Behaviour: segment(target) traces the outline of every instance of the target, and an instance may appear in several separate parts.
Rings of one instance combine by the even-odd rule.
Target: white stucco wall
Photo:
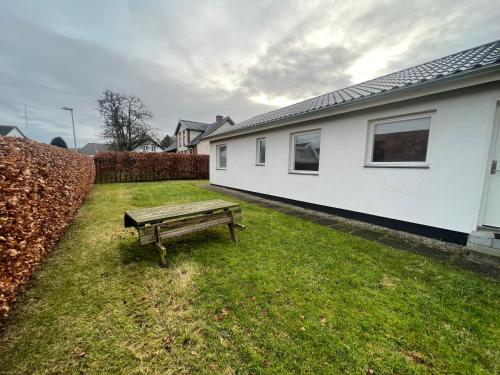
[[[13,128],[7,135],[7,136],[21,138],[25,138],[23,134],[22,134],[15,128]]]
[[[204,141],[200,141],[197,145],[197,154],[204,155],[208,155],[210,152],[210,144],[208,140],[202,140]]]
[[[188,131],[184,125],[179,126],[179,131],[176,136],[177,146],[177,152],[181,152],[189,150],[186,146],[190,140],[192,140],[202,133],[202,132],[194,130],[189,130],[190,135],[189,136],[189,141],[188,138]],[[185,139],[185,143],[184,144],[182,135],[183,131],[186,131]]]
[[[488,157],[496,104],[500,97],[500,83],[497,84],[429,97],[328,118],[224,140],[212,141],[210,145],[210,183],[297,200],[468,233],[476,229],[479,220],[480,204],[488,163]],[[434,110],[429,142],[429,169],[408,168],[370,168],[365,166],[368,120]],[[321,153],[319,175],[289,174],[290,133],[302,130],[321,129]],[[217,170],[215,157],[217,144],[227,144],[227,170]],[[266,166],[256,166],[256,140],[260,137],[266,137]]]

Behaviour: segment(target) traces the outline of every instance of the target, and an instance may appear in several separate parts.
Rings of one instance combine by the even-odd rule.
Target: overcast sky
[[[237,122],[270,110],[455,52],[500,38],[500,7],[497,0],[407,1],[213,1],[93,0],[71,1],[1,1],[0,8],[0,124],[18,125],[25,132],[24,105],[28,108],[29,125],[28,136],[47,143],[55,136],[61,136],[72,146],[70,113],[59,109],[63,106],[74,106],[78,147],[90,141],[100,141],[100,121],[96,107],[96,99],[105,88],[139,96],[155,115],[152,125],[162,135],[173,132],[179,118],[211,123],[217,114],[229,115]]]

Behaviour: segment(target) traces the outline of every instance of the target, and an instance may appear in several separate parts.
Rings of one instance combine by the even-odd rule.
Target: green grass
[[[125,209],[216,198],[225,196],[197,187],[198,182],[160,182],[98,185],[54,253],[45,260],[17,305],[0,339],[0,374],[83,373],[87,374],[268,373],[349,373],[364,374],[370,368],[377,374],[388,373],[500,373],[500,290],[498,282],[420,256],[405,252],[251,204],[242,202],[246,232],[239,232],[240,244],[232,244],[227,228],[221,227],[167,242],[169,268],[158,267],[158,256],[153,246],[138,246],[136,232],[122,230],[122,214]]]

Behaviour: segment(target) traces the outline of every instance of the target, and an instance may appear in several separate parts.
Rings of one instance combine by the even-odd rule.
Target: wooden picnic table
[[[191,203],[168,205],[164,206],[131,210],[124,213],[124,227],[135,227],[138,231],[140,244],[145,244],[156,243],[160,254],[160,262],[162,266],[166,266],[166,249],[162,242],[167,239],[181,236],[190,233],[206,229],[218,225],[227,224],[231,237],[234,242],[239,242],[235,232],[235,228],[242,229],[246,228],[241,224],[235,221],[243,219],[239,204],[218,199]]]

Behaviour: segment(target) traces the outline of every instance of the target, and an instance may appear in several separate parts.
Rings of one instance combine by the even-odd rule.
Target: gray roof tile
[[[191,130],[204,131],[211,125],[207,123],[205,123],[197,122],[188,120],[184,120],[180,119],[179,122],[185,125],[186,128]]]
[[[87,144],[78,150],[78,152],[88,155],[95,155],[99,152],[103,152],[110,151],[110,145],[106,144],[98,143],[87,143]]]
[[[17,127],[13,126],[5,125],[0,125],[0,135],[6,135],[12,130]]]
[[[500,40],[460,52],[419,65],[335,91],[256,116],[237,124],[228,130],[213,131],[211,136],[216,136],[235,133],[240,131],[254,128],[283,119],[296,117],[306,113],[327,108],[331,108],[344,103],[362,100],[376,94],[383,94],[404,88],[425,84],[431,81],[436,81],[455,75],[470,73],[488,65],[500,67]]]
[[[176,151],[177,149],[177,144],[175,143],[171,145],[164,149],[165,153],[166,152]]]
[[[185,120],[178,120],[181,122],[189,129],[202,131],[202,133],[198,135],[189,142],[188,141],[187,146],[193,146],[200,142],[202,139],[207,137],[213,132],[217,129],[223,124],[229,121],[230,123],[234,125],[234,121],[232,120],[230,116],[225,116],[220,123],[216,122],[210,124],[206,123],[202,123]],[[198,128],[188,126],[195,126],[197,125],[201,126]],[[202,128],[204,125],[204,129]]]
[[[6,136],[4,135],[6,135],[11,131],[14,129],[15,129],[21,133],[26,139],[26,137],[22,131],[16,126],[6,125],[0,125],[0,135]]]

